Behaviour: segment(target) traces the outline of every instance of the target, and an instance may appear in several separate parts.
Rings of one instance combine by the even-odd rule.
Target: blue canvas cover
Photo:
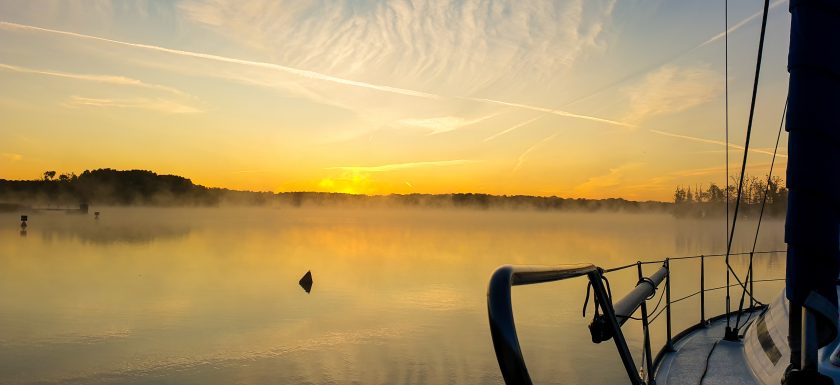
[[[836,334],[837,306],[836,284],[840,270],[840,0],[790,0],[790,10],[792,17],[788,69],[790,74],[789,87],[789,103],[786,129],[789,133],[787,180],[789,191],[785,238],[788,245],[787,262],[787,296],[793,306],[806,305],[806,300],[812,291],[818,293],[832,308],[833,314],[823,314],[834,325],[828,325]]]

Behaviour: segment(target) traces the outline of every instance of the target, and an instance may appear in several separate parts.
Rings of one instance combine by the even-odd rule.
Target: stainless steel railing
[[[590,326],[593,342],[598,343],[613,339],[631,384],[638,385],[654,383],[655,370],[664,355],[673,350],[671,311],[672,305],[700,294],[700,323],[677,335],[677,340],[689,331],[707,325],[710,320],[706,318],[705,305],[705,292],[740,286],[752,297],[753,282],[779,281],[783,279],[771,279],[755,280],[752,274],[747,274],[747,282],[706,289],[705,280],[705,259],[709,257],[722,257],[726,254],[712,254],[669,258],[660,260],[639,262],[608,269],[603,269],[591,264],[551,266],[515,266],[507,265],[500,267],[492,274],[488,289],[488,313],[492,338],[498,362],[506,384],[532,384],[517,337],[511,302],[511,286],[542,283],[586,276],[594,296],[596,314]],[[671,300],[670,269],[672,261],[700,259],[700,279],[698,291],[676,299]],[[643,345],[645,360],[643,370],[638,371],[621,329],[622,325],[641,308],[641,320],[644,336]],[[607,273],[633,268],[637,269],[639,280],[635,288],[618,301],[613,301],[606,277]],[[649,326],[664,312],[666,316],[666,342],[653,360],[651,353]],[[653,298],[656,290],[664,281],[665,289],[654,309],[648,312],[647,301]],[[642,275],[642,265],[661,264],[661,268],[647,278]],[[737,253],[729,255],[750,255],[785,252],[781,251],[767,251],[765,252]],[[764,305],[759,303],[757,307],[751,306],[745,310],[754,310]],[[659,310],[659,305],[664,297],[665,305]]]
[[[604,270],[593,265],[551,266],[513,266],[508,265],[498,268],[492,275],[488,290],[488,312],[492,339],[502,374],[507,384],[532,384],[521,350],[516,331],[511,302],[511,286],[548,282],[567,279],[587,275],[594,295],[596,310],[599,306],[604,313],[595,318],[600,322],[590,329],[597,328],[600,342],[613,338],[625,369],[634,385],[641,385],[645,383],[637,374],[635,364],[621,330],[621,324],[648,298],[667,275],[667,268],[663,268],[647,280],[641,281],[629,295],[617,303],[621,307],[615,307],[604,285]],[[616,309],[620,310],[621,321],[617,320]]]

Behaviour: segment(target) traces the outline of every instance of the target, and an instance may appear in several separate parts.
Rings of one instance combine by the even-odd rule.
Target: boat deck
[[[722,340],[726,324],[726,317],[713,321],[707,328],[699,328],[675,342],[676,352],[668,353],[664,356],[658,368],[656,379],[657,385],[695,385],[699,384],[710,385],[724,384],[733,385],[760,385],[759,381],[748,366],[744,352],[743,342],[732,342]],[[759,315],[757,310],[751,319],[755,319]]]

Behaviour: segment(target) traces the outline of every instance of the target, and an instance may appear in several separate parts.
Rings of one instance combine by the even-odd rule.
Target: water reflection
[[[22,216],[20,236],[25,236],[29,233],[35,234],[47,242],[71,240],[103,245],[117,243],[145,244],[164,239],[173,240],[187,236],[191,230],[188,220],[174,218],[166,214],[158,218],[142,213],[138,210],[116,208],[111,210],[114,216],[106,220],[100,220],[98,215],[93,217],[86,215],[71,215],[61,212],[39,212],[35,214]],[[0,220],[6,221],[6,215],[0,215]],[[31,218],[30,224],[26,221]]]
[[[589,262],[610,267],[643,259],[721,251],[724,231],[710,223],[698,224],[677,221],[666,215],[618,215],[456,211],[411,211],[204,209],[103,209],[99,222],[89,217],[31,215],[28,240],[0,226],[0,354],[0,383],[222,384],[239,383],[501,383],[486,320],[486,286],[489,275],[499,265],[509,263],[555,264]],[[512,296],[523,348],[535,381],[620,383],[626,381],[614,348],[610,344],[592,345],[586,327],[590,319],[580,318],[586,280],[571,280],[554,284],[516,288]],[[674,261],[672,295],[677,298],[697,289],[698,263]],[[756,258],[756,278],[782,276],[783,257],[763,256]],[[781,247],[781,223],[765,223],[766,234],[759,239],[759,249]],[[610,276],[613,292],[623,294],[637,283],[635,270]],[[680,303],[675,328],[697,321],[695,298]],[[301,275],[305,270],[318,273],[318,296],[301,294]],[[724,281],[721,258],[707,260],[709,287]],[[641,347],[641,330],[630,322],[624,328],[631,346]],[[709,295],[709,313],[722,311],[722,291]],[[755,288],[765,299],[781,290],[779,285]],[[736,249],[743,250],[752,243],[747,233],[736,238]],[[746,267],[746,258],[732,258],[739,272]],[[654,343],[662,335],[654,324]]]

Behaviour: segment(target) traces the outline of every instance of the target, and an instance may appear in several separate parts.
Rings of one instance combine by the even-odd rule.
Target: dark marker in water
[[[299,281],[299,285],[308,293],[310,293],[313,283],[313,281],[311,271],[307,271],[307,272]]]

